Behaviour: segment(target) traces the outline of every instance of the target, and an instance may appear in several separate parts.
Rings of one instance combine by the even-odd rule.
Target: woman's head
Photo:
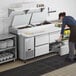
[[[63,19],[66,15],[66,13],[65,12],[61,12],[60,14],[59,12],[59,20],[63,20]]]

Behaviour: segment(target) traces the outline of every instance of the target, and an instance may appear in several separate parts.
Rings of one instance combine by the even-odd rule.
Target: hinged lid
[[[9,13],[9,17],[10,17],[12,21],[11,22],[11,26],[16,27],[16,28],[21,27],[28,26],[29,24],[30,18],[33,19],[31,18],[32,16],[31,17],[32,13],[38,13],[43,11],[44,9],[44,7],[37,7],[35,8],[31,8],[27,9],[23,8],[17,8],[19,9],[15,8],[10,9],[12,8],[7,9],[10,11],[8,11]]]

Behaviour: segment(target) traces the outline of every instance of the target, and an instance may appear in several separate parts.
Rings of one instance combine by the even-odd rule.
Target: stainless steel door
[[[25,39],[25,56],[24,54],[25,59],[29,59],[34,57],[34,37],[29,38]]]

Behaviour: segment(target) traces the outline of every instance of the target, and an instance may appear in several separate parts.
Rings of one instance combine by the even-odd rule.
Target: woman
[[[75,52],[76,38],[76,21],[73,17],[69,16],[68,15],[67,17],[65,12],[63,12],[59,14],[59,20],[62,20],[62,24],[61,33],[59,39],[59,41],[61,41],[63,37],[64,33],[64,30],[67,24],[70,29],[71,33],[70,32],[69,43],[69,55],[67,59],[71,61],[74,61],[76,59],[75,56]],[[65,50],[66,50],[66,49],[65,48]]]

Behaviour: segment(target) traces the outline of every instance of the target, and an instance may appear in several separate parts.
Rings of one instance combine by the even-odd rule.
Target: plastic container
[[[1,41],[0,44],[0,49],[6,48],[7,46],[7,42],[5,41]]]
[[[7,47],[13,47],[13,43],[14,44],[12,39],[8,40],[7,41]]]

